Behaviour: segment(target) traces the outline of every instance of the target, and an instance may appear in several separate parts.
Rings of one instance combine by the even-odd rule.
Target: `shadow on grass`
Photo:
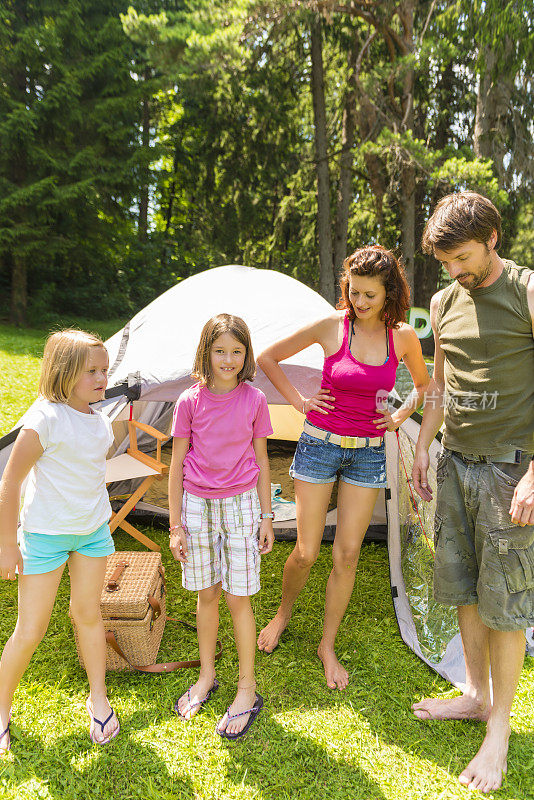
[[[92,745],[86,728],[81,732],[59,737],[49,746],[31,732],[15,728],[17,736],[13,741],[11,763],[6,758],[0,765],[0,783],[5,789],[20,792],[20,796],[51,797],[60,800],[127,798],[152,798],[157,796],[162,800],[174,798],[196,798],[189,778],[172,775],[154,747],[142,744],[130,735],[146,726],[146,714],[139,712],[121,720],[121,730],[117,738],[105,746]]]
[[[385,800],[386,796],[381,789],[367,774],[363,768],[340,757],[334,757],[326,749],[310,738],[289,730],[267,714],[262,713],[245,739],[232,742],[222,739],[223,745],[230,755],[226,767],[227,778],[237,786],[247,786],[253,789],[251,796],[259,796],[265,800],[318,800]]]
[[[445,680],[433,675],[433,686],[429,691],[417,692],[410,695],[401,690],[406,684],[406,677],[393,660],[388,675],[378,677],[363,673],[360,682],[361,691],[374,699],[374,703],[362,705],[358,712],[368,721],[370,731],[386,744],[395,746],[404,751],[438,766],[456,779],[475,755],[482,743],[486,732],[486,723],[472,721],[421,721],[412,713],[411,704],[424,696],[439,696],[441,690],[448,698],[452,693],[452,688]],[[532,735],[511,731],[508,760],[508,771],[503,787],[497,792],[500,798],[512,800],[534,796],[532,780]]]
[[[296,607],[294,616],[276,652],[269,656],[257,653],[257,689],[265,697],[265,708],[246,738],[235,743],[217,739],[212,730],[232,698],[237,678],[237,660],[229,614],[222,601],[220,634],[224,644],[223,656],[216,666],[221,688],[194,723],[186,729],[170,713],[173,702],[197,677],[196,669],[158,676],[108,672],[107,681],[112,703],[131,709],[121,717],[122,733],[106,748],[91,748],[86,731],[58,738],[50,747],[35,736],[35,728],[24,718],[24,728],[32,731],[14,743],[15,762],[0,769],[0,782],[12,791],[30,782],[44,781],[52,798],[80,797],[185,798],[263,797],[269,800],[347,800],[384,800],[393,796],[387,773],[402,764],[417,765],[415,778],[402,797],[433,797],[423,786],[435,782],[438,796],[463,796],[463,788],[449,795],[442,792],[470,759],[483,739],[483,726],[470,723],[421,723],[410,711],[412,701],[451,688],[406,648],[398,633],[389,592],[387,553],[383,547],[371,546],[363,549],[355,591],[338,637],[337,652],[350,674],[350,685],[345,692],[328,691],[316,650],[320,636],[325,587],[331,564],[331,548],[325,548]],[[77,663],[68,616],[68,582],[63,580],[47,639],[39,648],[24,679],[26,689],[33,683],[57,702],[79,704],[87,692],[86,676]],[[293,545],[276,545],[273,557],[262,562],[263,591],[253,600],[259,628],[270,619],[278,603],[283,564]],[[511,772],[499,796],[510,799],[529,797],[530,737],[514,733],[511,740]],[[195,608],[195,596],[180,587],[180,569],[164,547],[170,614],[177,617]],[[189,657],[196,653],[195,637],[170,624],[166,628],[159,660]],[[10,635],[16,620],[16,584],[4,585],[0,639]],[[14,706],[15,720],[23,718],[32,696],[21,693]],[[118,550],[142,549],[124,533],[115,538]],[[164,545],[167,531],[148,531],[149,535]],[[385,784],[380,787],[366,768],[371,763]],[[446,774],[437,776],[436,765]]]

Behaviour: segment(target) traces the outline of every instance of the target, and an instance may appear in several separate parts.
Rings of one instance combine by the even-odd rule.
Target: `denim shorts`
[[[23,530],[19,532],[19,547],[22,555],[25,575],[32,574],[42,574],[51,572],[66,563],[71,552],[77,552],[83,555],[97,558],[111,555],[115,550],[113,539],[107,521],[92,533],[83,535],[59,535],[34,533]]]
[[[383,488],[387,487],[385,448],[384,439],[379,446],[368,446],[360,448],[345,448],[317,438],[303,432],[300,437],[289,472],[292,477],[309,483],[325,484],[334,482],[337,477],[346,483],[367,488]]]

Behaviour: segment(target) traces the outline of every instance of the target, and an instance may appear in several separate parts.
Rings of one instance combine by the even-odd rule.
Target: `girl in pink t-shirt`
[[[270,475],[266,438],[272,431],[265,395],[246,382],[254,379],[256,368],[248,328],[241,318],[222,313],[205,323],[196,353],[193,374],[199,381],[178,398],[172,423],[173,449],[169,477],[170,547],[174,557],[182,563],[183,588],[198,592],[197,627],[201,665],[199,679],[175,702],[174,711],[185,720],[191,719],[219,686],[215,676],[215,661],[220,595],[223,590],[232,618],[239,660],[239,676],[236,696],[217,726],[217,734],[229,739],[238,738],[246,732],[262,708],[263,699],[256,691],[254,668],[256,626],[249,597],[260,589],[260,554],[270,553],[274,540],[271,505]]]

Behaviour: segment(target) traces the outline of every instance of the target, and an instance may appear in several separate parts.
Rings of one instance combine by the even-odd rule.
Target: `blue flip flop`
[[[213,693],[219,688],[219,682],[215,678],[213,684],[208,691],[206,695],[203,699],[198,701],[194,703],[191,703],[191,689],[194,684],[189,687],[187,691],[190,710],[202,705],[208,701]],[[185,721],[189,721],[197,714],[187,717],[180,712],[178,703],[179,701],[178,699],[174,704],[173,710],[179,717]]]
[[[106,725],[112,718],[116,714],[110,705],[110,713],[107,718],[103,721],[96,718],[92,710],[92,706],[88,697],[86,704],[86,708],[90,718],[94,723],[100,725],[102,733]],[[117,716],[117,726],[110,736],[102,740],[97,739],[93,731],[90,726],[90,737],[93,744],[104,745],[108,743],[117,736],[120,730],[120,724]]]
[[[0,734],[0,741],[7,735],[7,746],[0,748],[0,756],[1,756],[8,752],[11,748],[10,724],[10,720],[5,730]]]
[[[227,724],[231,721],[246,714],[250,715],[246,724],[242,730],[234,734],[226,733],[226,729],[221,732],[217,726],[216,731],[220,736],[229,740],[234,740],[244,735],[248,730],[260,712],[263,706],[263,698],[256,692],[256,698],[253,707],[247,711],[241,712],[235,715],[230,715],[228,706],[227,713]]]

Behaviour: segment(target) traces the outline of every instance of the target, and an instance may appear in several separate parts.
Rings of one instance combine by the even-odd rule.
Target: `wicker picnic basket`
[[[145,672],[168,672],[181,667],[199,666],[199,659],[155,664],[166,621],[177,622],[195,631],[196,625],[166,617],[166,590],[160,552],[134,552],[126,551],[113,553],[108,559],[101,599],[101,610],[106,632],[107,649],[106,670],[139,670]],[[76,625],[72,619],[79,661],[84,666]]]

